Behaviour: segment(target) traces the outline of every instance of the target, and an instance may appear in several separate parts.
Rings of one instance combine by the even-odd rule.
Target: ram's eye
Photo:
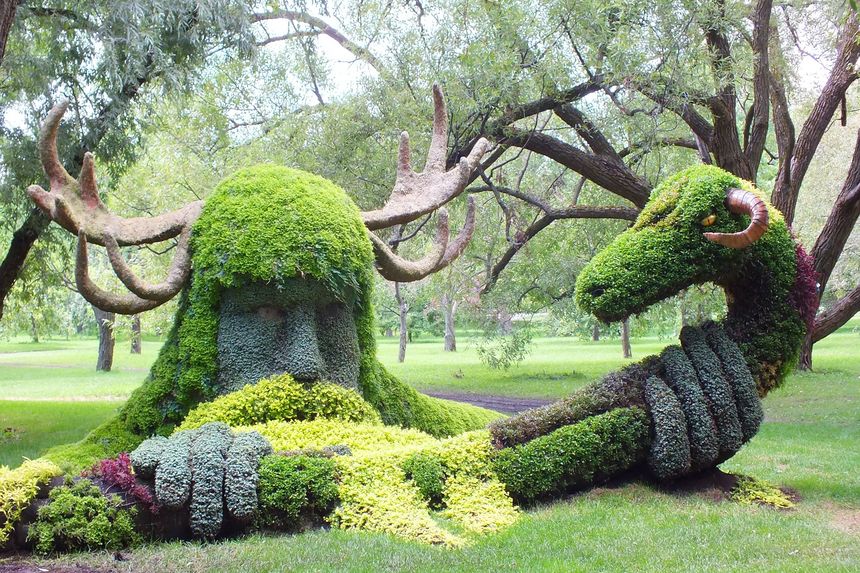
[[[703,226],[707,227],[711,226],[715,223],[717,219],[717,215],[715,214],[711,214],[704,218],[700,221],[702,225]]]

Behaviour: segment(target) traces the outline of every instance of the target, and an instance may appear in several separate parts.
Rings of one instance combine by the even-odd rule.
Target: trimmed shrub
[[[27,538],[35,542],[35,550],[39,553],[46,554],[54,552],[99,549],[118,550],[137,544],[141,540],[134,527],[134,516],[137,508],[123,509],[121,499],[115,494],[105,498],[97,486],[87,479],[82,479],[73,485],[54,488],[49,495],[50,502],[39,509],[36,521],[31,525]]]
[[[339,498],[334,461],[318,457],[298,456],[286,457],[277,455],[263,457],[259,467],[259,505],[258,524],[263,527],[282,530],[298,529],[302,521],[318,521],[330,513]]]
[[[218,534],[223,523],[225,465],[226,455],[232,441],[232,437],[229,427],[219,422],[210,422],[200,427],[191,447],[189,464],[192,472],[192,483],[190,508],[190,527],[195,535],[206,538],[212,538]]]
[[[437,506],[441,504],[445,486],[445,471],[439,458],[428,453],[420,452],[407,457],[402,466],[406,478],[412,480],[418,489],[431,506]]]
[[[193,440],[197,434],[196,430],[177,433],[171,436],[162,451],[161,458],[155,471],[155,490],[158,501],[161,505],[170,509],[180,509],[189,498],[191,491],[191,471],[189,466],[190,450]]]
[[[670,479],[689,473],[691,465],[690,445],[687,434],[687,423],[679,400],[662,379],[652,375],[646,380],[645,395],[652,421],[652,435],[651,446],[648,456],[648,467],[654,475],[660,479]]]
[[[694,471],[714,466],[719,454],[719,448],[716,426],[708,408],[707,402],[698,381],[695,369],[681,348],[677,346],[669,346],[662,352],[660,357],[664,368],[665,381],[677,397],[686,420],[691,462],[689,470]]]
[[[709,403],[711,414],[716,425],[720,452],[717,463],[726,460],[739,450],[742,444],[742,435],[740,423],[733,393],[722,371],[719,360],[707,344],[704,333],[699,327],[686,326],[682,329],[680,337],[683,348],[696,370],[703,392]]]
[[[129,456],[131,464],[136,474],[143,479],[154,479],[156,468],[164,449],[168,443],[168,439],[162,436],[156,436],[141,443]]]
[[[573,488],[591,485],[596,481],[625,470],[644,458],[648,445],[648,417],[644,410],[637,408],[619,408],[561,428],[525,444],[496,451],[492,465],[514,500],[530,501]]]
[[[258,506],[257,490],[258,478],[257,472],[260,460],[264,456],[272,453],[271,445],[259,434],[254,432],[236,435],[227,453],[226,466],[226,472],[224,477],[225,501],[227,509],[233,517],[243,522],[250,520]]]
[[[0,466],[0,547],[7,542],[24,509],[35,499],[41,486],[47,484],[52,478],[62,474],[60,468],[52,462],[42,459],[27,460],[20,466],[13,470],[5,466]]]
[[[200,405],[191,411],[177,430],[193,429],[211,421],[220,421],[232,426],[250,425],[275,420],[308,420],[320,417],[355,422],[380,422],[379,414],[356,392],[331,383],[317,383],[307,387],[296,381],[288,373],[264,379],[255,384],[249,384],[241,389]]]
[[[734,341],[730,339],[718,324],[710,322],[703,325],[707,343],[721,362],[723,372],[733,391],[744,442],[750,440],[757,432],[764,417],[764,413],[754,380],[748,368],[744,357]]]
[[[641,388],[641,384],[646,375],[645,370],[641,364],[632,364],[619,371],[607,375],[600,381],[579,390],[569,396],[546,406],[530,409],[509,418],[492,422],[489,427],[494,445],[498,448],[509,447],[524,443],[563,427],[618,407],[644,406]]]

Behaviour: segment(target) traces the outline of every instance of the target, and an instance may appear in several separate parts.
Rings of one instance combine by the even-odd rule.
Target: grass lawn
[[[445,550],[380,535],[332,530],[289,536],[256,536],[206,545],[191,543],[152,544],[129,553],[130,561],[116,562],[109,553],[81,554],[37,562],[48,567],[74,563],[134,572],[189,571],[257,572],[280,571],[792,571],[860,571],[860,335],[847,327],[816,346],[814,373],[797,373],[766,399],[766,421],[758,435],[740,453],[722,466],[724,470],[749,474],[795,489],[802,499],[794,510],[783,511],[667,494],[638,482],[611,489],[600,488],[527,511],[515,526],[460,550]],[[0,463],[18,464],[21,455],[34,456],[47,445],[76,439],[113,412],[119,404],[105,400],[124,396],[143,379],[147,365],[156,357],[157,345],[150,343],[139,358],[116,353],[120,371],[97,375],[89,370],[96,359],[94,341],[51,342],[42,353],[7,344],[0,347],[0,429],[10,426],[22,431],[17,440],[0,443]],[[503,373],[482,367],[468,341],[459,341],[460,352],[443,355],[440,340],[411,344],[405,364],[396,364],[396,341],[380,341],[380,358],[392,371],[420,389],[547,397],[561,396],[623,363],[618,341],[594,343],[563,339],[540,339],[525,362]],[[655,352],[669,341],[646,339],[633,342],[636,359]],[[82,394],[90,401],[73,401]]]

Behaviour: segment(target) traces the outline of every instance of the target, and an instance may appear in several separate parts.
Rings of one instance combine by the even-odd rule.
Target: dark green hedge
[[[691,462],[691,471],[712,467],[718,457],[719,450],[717,430],[708,408],[707,402],[698,381],[695,369],[682,349],[677,346],[669,346],[662,352],[660,357],[664,368],[664,380],[673,391],[678,399],[686,420]]]
[[[495,471],[513,498],[521,502],[527,502],[578,487],[586,487],[625,470],[642,460],[647,451],[649,441],[648,430],[648,416],[642,408],[619,408],[558,429],[547,435],[539,437],[527,443],[497,451],[493,459]]]
[[[744,357],[737,345],[728,336],[718,324],[711,322],[703,325],[707,343],[721,361],[723,371],[727,380],[732,387],[741,427],[744,442],[750,440],[757,432],[764,417],[764,413],[754,380],[748,368]]]
[[[648,405],[652,423],[652,437],[650,450],[648,456],[648,467],[655,476],[661,480],[672,479],[689,473],[691,465],[690,445],[687,434],[687,423],[679,400],[662,379],[652,375],[646,380],[645,395]]]
[[[709,403],[710,411],[716,425],[720,451],[718,463],[727,459],[740,449],[743,437],[733,392],[725,378],[718,359],[706,342],[704,333],[699,327],[685,326],[681,332],[681,342],[686,353],[696,370],[703,392]]]
[[[437,457],[427,453],[419,452],[408,457],[404,462],[402,467],[407,479],[411,479],[424,497],[431,506],[437,506],[442,503],[446,476],[442,461]]]
[[[282,530],[298,530],[306,521],[317,522],[330,513],[339,499],[336,481],[336,469],[333,460],[321,457],[272,455],[262,458],[259,469],[259,502],[258,523],[261,527]]]

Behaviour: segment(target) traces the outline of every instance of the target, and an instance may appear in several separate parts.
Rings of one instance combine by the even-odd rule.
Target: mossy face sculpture
[[[373,265],[386,278],[401,281],[418,280],[444,267],[461,254],[474,229],[474,205],[470,199],[465,226],[450,242],[445,204],[460,194],[488,144],[483,139],[451,170],[446,169],[447,114],[441,92],[436,86],[433,136],[424,170],[418,174],[411,169],[408,135],[402,134],[395,187],[382,209],[361,213],[342,189],[322,177],[272,164],[243,169],[224,179],[205,201],[191,204],[155,218],[125,219],[112,214],[99,199],[91,155],[87,154],[79,180],[73,179],[58,161],[55,138],[65,105],[52,110],[42,130],[40,146],[43,164],[52,184],[50,193],[35,185],[27,190],[34,202],[56,222],[79,237],[75,279],[82,295],[98,308],[128,314],[145,311],[180,295],[179,307],[171,332],[148,378],[123,407],[117,423],[125,429],[124,446],[135,437],[170,432],[193,406],[274,374],[288,373],[305,384],[326,380],[360,392],[379,412],[386,423],[420,427],[435,435],[447,435],[482,425],[495,414],[422,396],[386,373],[376,360],[370,299]],[[429,254],[416,262],[401,259],[372,231],[413,220],[438,210],[436,239]],[[178,236],[176,254],[165,281],[152,285],[135,276],[122,257],[120,247],[154,242]],[[104,245],[115,272],[131,293],[116,294],[103,291],[88,278],[87,243]]]

